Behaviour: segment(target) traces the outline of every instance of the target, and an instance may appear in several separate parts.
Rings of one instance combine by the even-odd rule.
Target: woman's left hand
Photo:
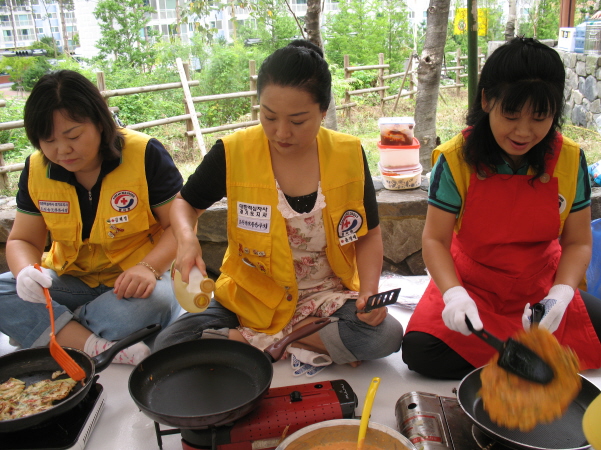
[[[118,299],[127,298],[148,298],[153,291],[157,281],[153,272],[143,265],[136,265],[122,272],[115,282],[114,291]]]
[[[360,320],[369,325],[373,326],[377,326],[384,321],[387,315],[387,307],[383,307],[374,309],[367,313],[358,313],[357,316]],[[370,294],[360,294],[356,301],[356,305],[357,311],[361,311],[365,308],[368,298]]]

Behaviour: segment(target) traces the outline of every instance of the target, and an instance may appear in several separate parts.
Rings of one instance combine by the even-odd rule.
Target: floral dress
[[[347,289],[335,274],[330,266],[325,252],[326,244],[326,237],[322,212],[325,205],[325,198],[319,185],[315,205],[310,213],[298,213],[291,208],[278,184],[278,209],[286,221],[288,239],[292,252],[293,260],[299,292],[299,296],[294,316],[288,324],[278,333],[271,335],[260,333],[246,327],[237,327],[244,338],[252,345],[262,350],[274,342],[278,341],[291,332],[293,326],[308,317],[329,317],[336,311],[350,298],[356,298],[358,293]]]

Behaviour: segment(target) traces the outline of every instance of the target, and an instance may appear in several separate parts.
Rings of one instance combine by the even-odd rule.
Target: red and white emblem
[[[138,203],[138,199],[137,195],[133,192],[128,190],[124,190],[116,193],[112,196],[111,201],[111,205],[116,211],[121,212],[127,212],[132,210],[136,207]]]

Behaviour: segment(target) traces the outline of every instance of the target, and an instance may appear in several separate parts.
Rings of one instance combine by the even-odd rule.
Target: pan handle
[[[102,371],[108,367],[118,352],[130,346],[139,342],[157,332],[161,329],[161,324],[153,324],[137,331],[118,341],[111,347],[103,352],[92,358],[92,360],[95,366],[95,372],[97,373]]]
[[[280,360],[289,344],[314,333],[323,328],[332,322],[331,318],[321,318],[313,322],[295,330],[280,340],[271,345],[264,350],[268,358],[274,361]]]

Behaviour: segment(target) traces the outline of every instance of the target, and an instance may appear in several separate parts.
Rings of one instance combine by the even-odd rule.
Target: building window
[[[58,26],[55,26],[51,27],[51,32],[53,33],[57,33],[59,32],[59,28]]]
[[[37,28],[38,35],[43,35],[44,31],[44,28],[42,27],[38,27],[40,28]]]
[[[34,18],[37,20],[42,20],[43,18],[42,14],[36,14],[38,13],[34,14]]]

